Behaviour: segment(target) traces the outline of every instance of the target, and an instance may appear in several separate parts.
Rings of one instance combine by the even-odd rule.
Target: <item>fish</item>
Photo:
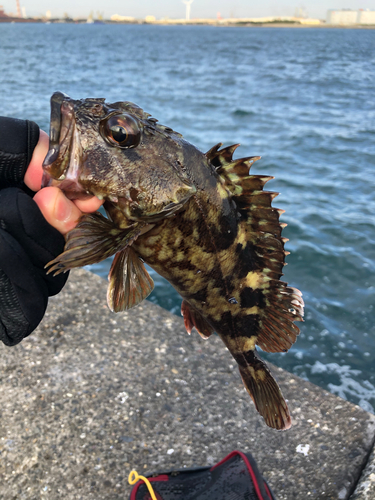
[[[222,340],[237,364],[246,389],[267,426],[280,431],[291,427],[291,415],[279,386],[257,349],[267,352],[286,352],[296,340],[300,330],[294,322],[303,321],[304,302],[300,291],[281,280],[285,257],[289,253],[283,248],[287,240],[280,234],[286,225],[278,220],[284,211],[273,207],[272,202],[278,193],[263,189],[272,176],[250,174],[250,168],[260,157],[232,158],[238,144],[225,147],[220,142],[204,154],[172,129],[163,125],[137,105],[127,101],[109,103],[103,98],[73,99],[61,92],[55,92],[51,98],[50,144],[43,166],[43,186],[59,186],[69,199],[82,199],[93,195],[104,201],[106,217],[99,212],[82,215],[76,227],[67,234],[64,251],[47,265],[48,271],[57,274],[73,268],[93,264],[114,255],[109,275],[107,298],[109,308],[115,312],[127,310],[142,302],[153,290],[153,281],[146,268],[145,263],[167,280],[182,297],[181,313],[188,333],[195,329],[206,340],[215,332]]]

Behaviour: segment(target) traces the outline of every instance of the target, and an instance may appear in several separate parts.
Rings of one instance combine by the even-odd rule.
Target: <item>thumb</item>
[[[82,213],[79,209],[71,200],[67,199],[61,190],[55,187],[47,187],[37,192],[34,199],[46,220],[51,225],[64,235],[75,227]]]

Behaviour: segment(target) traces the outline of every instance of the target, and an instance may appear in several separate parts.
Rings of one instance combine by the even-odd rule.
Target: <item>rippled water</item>
[[[49,119],[49,97],[54,90],[61,90],[74,97],[105,97],[109,100],[132,100],[165,124],[182,133],[186,139],[205,151],[218,142],[242,144],[238,155],[260,155],[264,158],[253,166],[253,172],[276,176],[269,188],[281,193],[273,205],[286,210],[283,221],[289,223],[283,234],[291,240],[286,247],[291,252],[285,272],[285,280],[303,291],[306,304],[306,321],[296,345],[286,354],[264,355],[267,359],[372,411],[375,406],[375,201],[375,111],[374,90],[375,60],[375,31],[370,30],[188,27],[70,25],[8,25],[0,24],[0,113],[34,120],[47,130]],[[175,313],[179,313],[180,299],[169,285],[154,274],[156,286],[151,299]],[[109,263],[91,268],[104,276]]]

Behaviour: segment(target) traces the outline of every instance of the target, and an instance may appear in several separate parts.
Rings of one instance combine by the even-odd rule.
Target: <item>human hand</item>
[[[34,199],[46,220],[61,233],[64,235],[75,227],[82,213],[94,212],[104,203],[95,197],[83,200],[68,200],[58,187],[48,187],[41,189],[41,185],[43,173],[42,166],[43,161],[48,151],[49,140],[48,136],[44,131],[40,130],[40,137],[25,175],[24,182],[31,190],[36,192]]]
[[[45,274],[45,265],[63,251],[64,239],[62,235],[74,227],[83,211],[88,212],[95,211],[102,203],[96,198],[73,202],[67,199],[59,189],[51,187],[40,189],[42,176],[42,163],[48,148],[48,136],[33,122],[0,117],[0,339],[7,345],[15,345],[34,330],[43,318],[48,302],[48,297],[59,293],[67,280],[68,273],[55,276]],[[33,200],[31,190],[36,193]]]

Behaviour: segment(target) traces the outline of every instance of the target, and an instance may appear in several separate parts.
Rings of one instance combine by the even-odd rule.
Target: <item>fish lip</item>
[[[62,92],[55,92],[51,98],[51,112],[50,139],[49,150],[43,162],[43,169],[42,188],[49,186],[56,186],[63,190],[66,196],[70,199],[85,199],[92,195],[87,193],[85,189],[79,184],[78,179],[79,170],[81,163],[82,150],[78,132],[76,128],[74,108],[77,102]]]
[[[74,101],[68,96],[60,92],[55,92],[51,98],[51,113],[49,150],[43,162],[43,170],[48,174],[55,179],[62,179],[65,174],[68,167],[66,158],[70,156],[71,143],[74,130]]]
[[[61,106],[64,100],[70,100],[70,96],[59,91],[52,94],[50,101],[51,108],[50,121],[49,144],[49,149],[43,163],[43,167],[47,167],[51,165],[57,158],[59,153],[59,147],[61,128]]]

